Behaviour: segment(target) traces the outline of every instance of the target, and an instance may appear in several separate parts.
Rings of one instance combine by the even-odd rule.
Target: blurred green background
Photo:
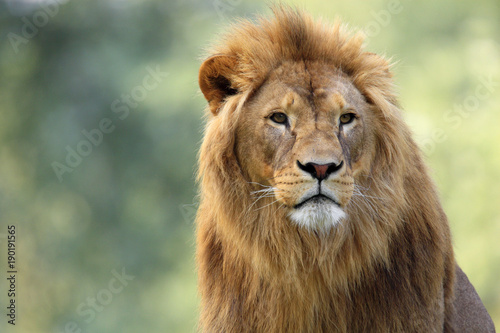
[[[201,138],[204,101],[196,82],[203,49],[236,18],[270,12],[265,1],[226,0],[146,1],[133,0],[75,1],[0,0],[0,268],[6,272],[7,225],[17,226],[17,326],[7,325],[7,281],[0,282],[1,332],[194,332],[197,319],[197,301],[193,218],[196,209],[195,158]],[[337,16],[366,32],[368,50],[388,55],[399,63],[393,68],[406,118],[426,155],[452,227],[457,260],[471,279],[496,323],[500,327],[500,69],[500,3],[496,0],[468,1],[315,1],[285,1],[331,21]]]

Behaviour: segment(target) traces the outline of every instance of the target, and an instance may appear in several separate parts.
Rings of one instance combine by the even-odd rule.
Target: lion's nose
[[[341,169],[343,165],[343,161],[337,164],[337,163],[318,164],[310,162],[305,164],[305,165],[297,161],[299,168],[308,173],[312,175],[312,177],[317,179],[321,181],[327,178],[331,174]]]

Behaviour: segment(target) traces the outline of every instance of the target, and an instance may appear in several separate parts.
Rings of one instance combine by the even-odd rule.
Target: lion
[[[282,6],[273,8],[274,16],[253,21],[239,21],[211,52],[199,70],[199,86],[208,103],[207,122],[199,157],[200,204],[196,218],[198,275],[201,301],[199,331],[207,332],[494,332],[494,326],[475,290],[455,262],[449,226],[421,153],[404,121],[394,90],[390,63],[381,56],[364,51],[363,34],[351,32],[338,22],[331,26],[314,20],[306,13]]]

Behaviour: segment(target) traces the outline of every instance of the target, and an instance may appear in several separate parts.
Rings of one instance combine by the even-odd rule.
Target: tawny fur
[[[197,259],[201,299],[200,330],[206,332],[452,332],[454,274],[455,267],[448,223],[419,151],[402,119],[395,95],[388,62],[379,56],[363,51],[361,34],[351,35],[340,23],[331,26],[316,22],[305,14],[288,9],[277,8],[273,19],[262,19],[256,24],[244,20],[232,27],[229,34],[210,52],[214,56],[205,62],[200,73],[200,86],[209,103],[209,117],[199,157],[199,178],[201,190],[201,202],[197,217]],[[257,188],[241,165],[237,147],[236,131],[244,116],[245,105],[265,82],[271,71],[281,66],[285,62],[321,63],[337,70],[350,79],[371,106],[375,121],[371,126],[375,138],[354,180],[369,200],[354,197],[347,208],[348,218],[329,232],[321,233],[302,228],[290,222],[284,209],[279,208],[272,197],[259,201],[259,209],[255,209],[255,197],[251,195]],[[252,137],[237,138],[252,142]],[[254,161],[256,165],[262,165],[262,161]]]

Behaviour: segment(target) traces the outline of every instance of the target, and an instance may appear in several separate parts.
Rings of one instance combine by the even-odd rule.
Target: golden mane
[[[200,86],[209,103],[209,117],[199,157],[199,175],[201,202],[197,217],[197,256],[200,292],[202,297],[200,328],[208,332],[334,332],[378,332],[429,331],[434,323],[422,322],[422,315],[443,320],[446,329],[451,329],[449,320],[453,307],[454,260],[448,223],[419,151],[402,119],[393,87],[389,63],[378,55],[364,51],[362,34],[352,34],[338,22],[332,26],[315,22],[306,14],[281,7],[274,9],[274,19],[260,19],[257,24],[241,20],[213,49],[207,62],[218,62],[218,55],[226,56],[226,62],[202,69]],[[369,171],[356,178],[356,185],[363,190],[348,207],[348,220],[329,233],[322,234],[314,233],[287,222],[287,215],[272,205],[272,198],[267,199],[258,210],[253,208],[255,201],[251,194],[256,188],[246,177],[234,151],[238,143],[234,132],[241,119],[244,105],[266,80],[270,72],[284,62],[299,62],[304,61],[325,63],[344,73],[370,104],[376,119],[374,125],[375,149],[371,154]],[[435,296],[443,293],[443,313],[437,317],[431,310],[437,306]],[[421,306],[429,308],[429,314],[421,313]],[[411,300],[407,294],[417,295]],[[412,327],[405,327],[409,319]]]
[[[223,54],[234,58],[235,64],[231,77],[232,87],[239,91],[248,91],[256,89],[264,82],[270,70],[277,67],[285,61],[316,61],[330,64],[346,73],[361,92],[369,98],[381,97],[389,103],[393,104],[397,101],[392,91],[393,84],[388,62],[381,57],[363,50],[363,33],[352,35],[345,26],[337,22],[332,26],[314,20],[307,14],[281,7],[274,9],[275,19],[259,18],[257,25],[249,21],[241,21],[227,29],[231,31],[210,51],[211,55]]]

